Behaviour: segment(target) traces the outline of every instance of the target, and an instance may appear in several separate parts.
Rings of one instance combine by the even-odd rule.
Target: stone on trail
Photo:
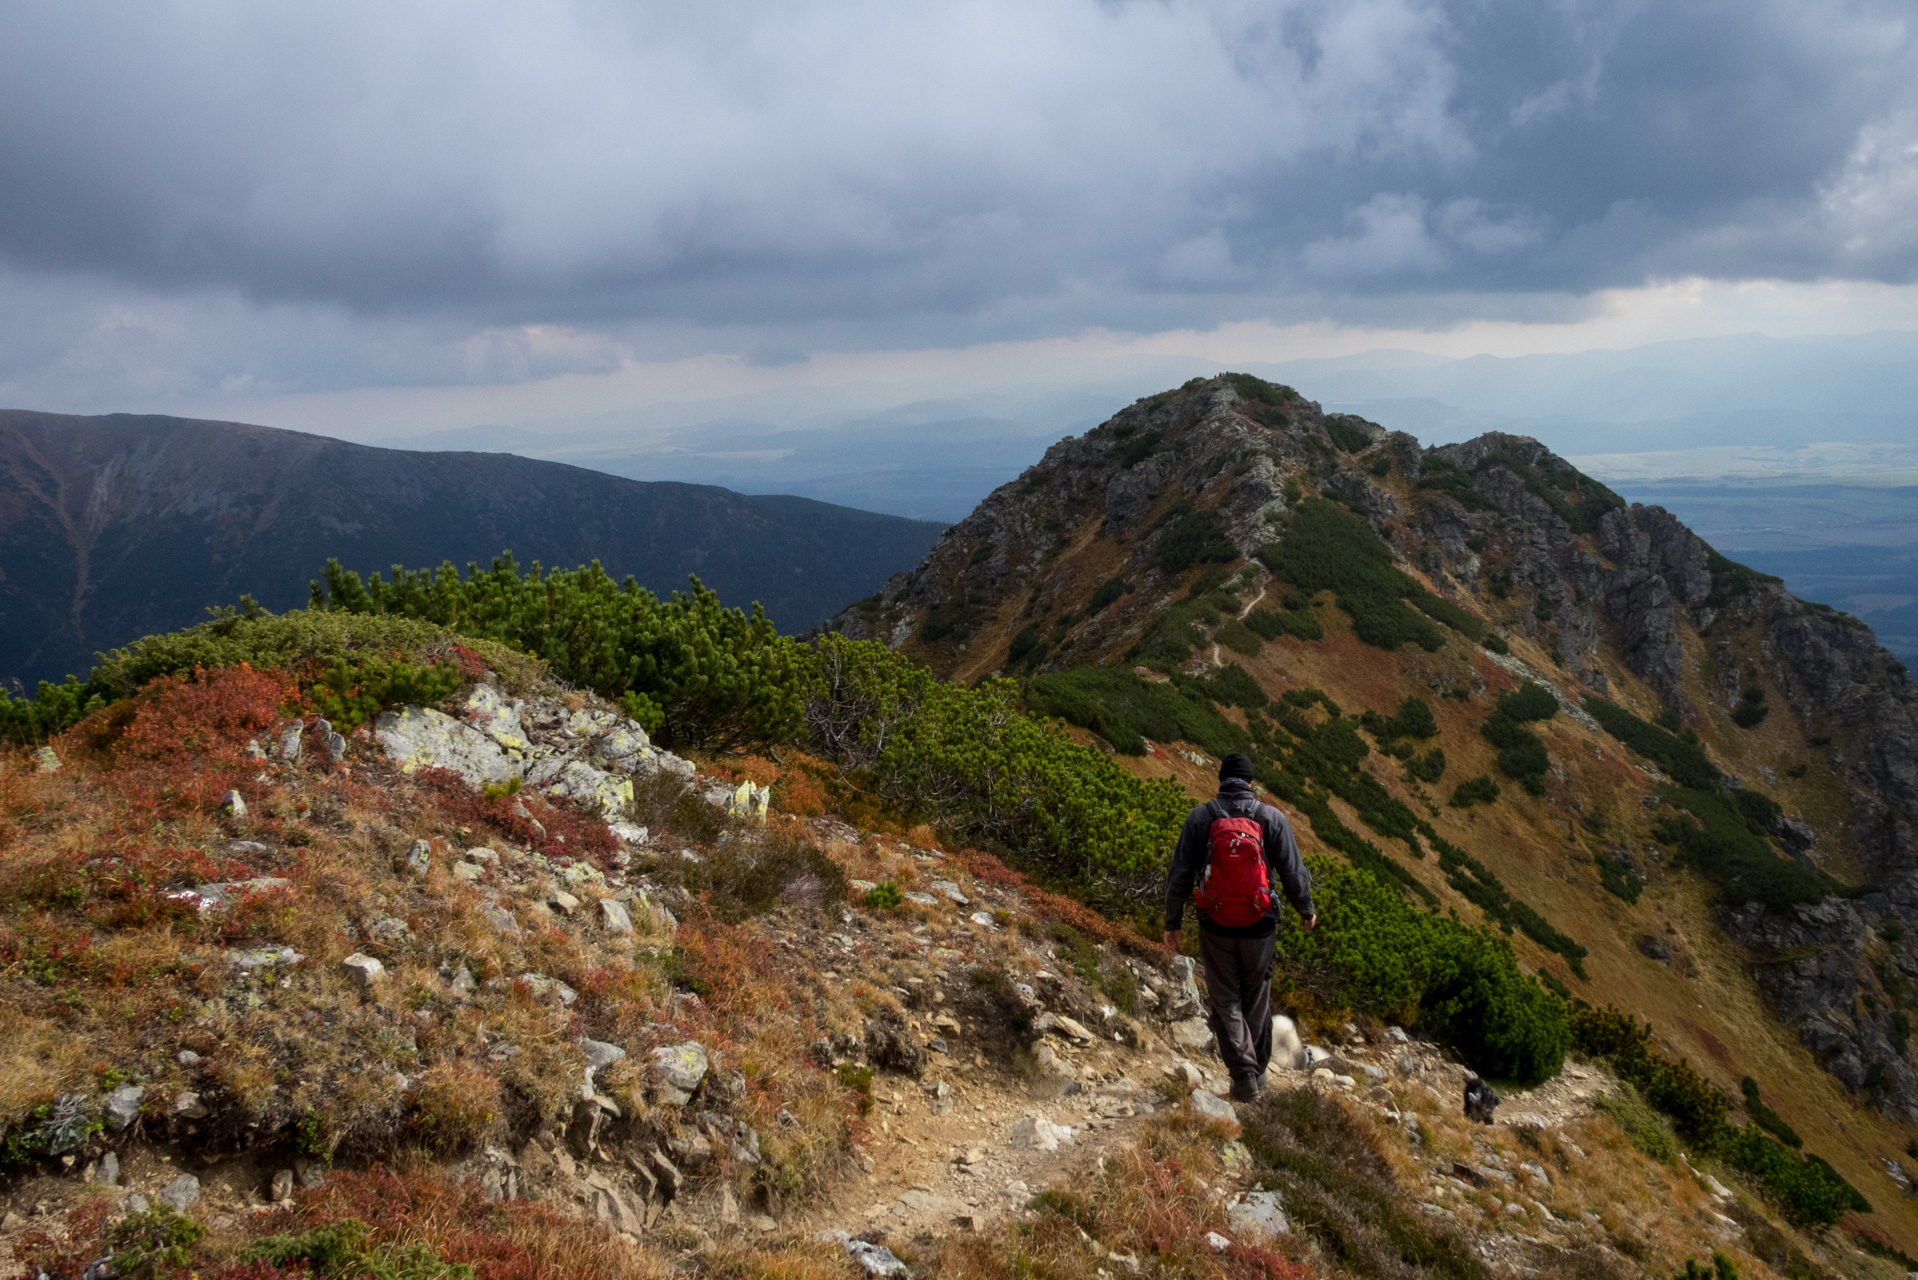
[[[1009,1142],[1015,1147],[1046,1152],[1056,1151],[1061,1144],[1071,1144],[1075,1138],[1071,1127],[1056,1125],[1044,1116],[1032,1115],[1024,1118],[1013,1127]]]
[[[1188,1096],[1194,1110],[1207,1118],[1216,1120],[1233,1121],[1237,1119],[1235,1110],[1229,1102],[1208,1091],[1200,1089],[1194,1091]]]

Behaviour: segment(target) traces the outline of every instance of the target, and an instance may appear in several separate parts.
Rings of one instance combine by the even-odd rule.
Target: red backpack
[[[1214,819],[1209,828],[1209,857],[1195,895],[1195,903],[1215,924],[1227,927],[1251,926],[1265,917],[1273,902],[1260,824],[1256,818],[1221,816]]]

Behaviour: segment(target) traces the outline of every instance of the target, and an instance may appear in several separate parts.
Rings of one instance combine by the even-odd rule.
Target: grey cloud
[[[1143,329],[1258,316],[1366,316],[1388,298],[1411,313],[1469,309],[1487,295],[1567,295],[1673,273],[1912,279],[1918,248],[1907,211],[1918,186],[1918,77],[1907,7],[1892,0],[1731,0],[1662,5],[1631,0],[976,0],[912,7],[881,0],[377,4],[364,0],[298,8],[213,1],[192,5],[16,5],[0,60],[0,256],[19,280],[67,282],[66,314],[103,291],[138,297],[145,315],[193,308],[213,330],[312,326],[317,348],[305,373],[287,351],[265,357],[260,379],[319,378],[334,357],[366,378],[509,379],[617,366],[639,330],[732,332],[761,360],[837,342],[977,341],[1093,324]],[[57,359],[108,341],[88,324]]]

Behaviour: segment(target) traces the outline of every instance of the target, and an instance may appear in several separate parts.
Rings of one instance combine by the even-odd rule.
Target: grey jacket
[[[1253,817],[1260,822],[1264,850],[1275,892],[1272,906],[1265,919],[1250,926],[1234,927],[1216,925],[1200,912],[1200,928],[1224,936],[1256,937],[1275,932],[1281,896],[1289,900],[1302,917],[1313,916],[1310,876],[1303,864],[1289,821],[1276,807],[1258,802],[1250,783],[1236,778],[1222,781],[1217,801],[1195,807],[1186,819],[1171,861],[1166,897],[1165,930],[1177,931],[1182,925],[1186,903],[1209,857],[1209,827],[1216,816]]]

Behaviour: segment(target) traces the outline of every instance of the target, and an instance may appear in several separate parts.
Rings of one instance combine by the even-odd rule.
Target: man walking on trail
[[[1310,882],[1289,823],[1275,807],[1259,802],[1252,791],[1253,762],[1237,752],[1220,761],[1218,799],[1195,807],[1186,820],[1172,859],[1167,889],[1164,942],[1177,949],[1187,897],[1197,889],[1202,964],[1220,1056],[1232,1078],[1231,1097],[1250,1102],[1261,1093],[1272,1047],[1271,980],[1276,954],[1276,922],[1281,906],[1273,881],[1300,914],[1307,931],[1316,927]]]

